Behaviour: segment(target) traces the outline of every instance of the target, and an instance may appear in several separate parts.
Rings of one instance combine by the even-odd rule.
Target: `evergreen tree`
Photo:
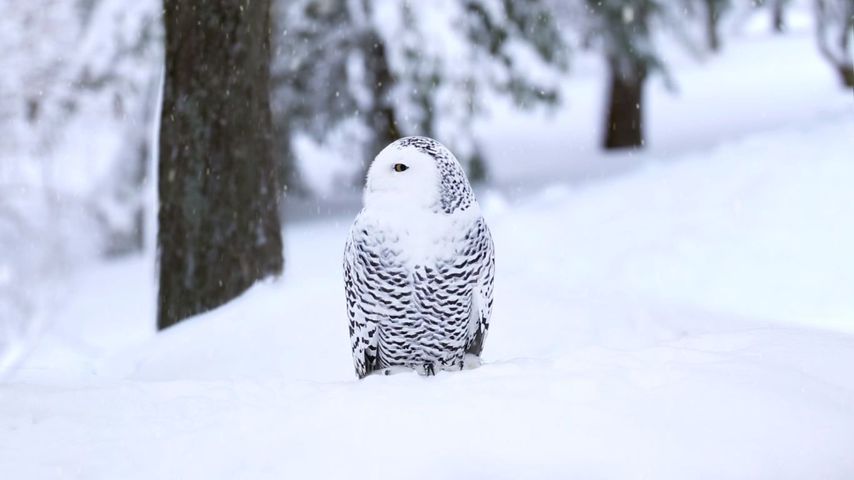
[[[120,254],[141,249],[143,209],[140,192],[148,174],[147,166],[154,112],[152,107],[159,87],[159,73],[162,62],[160,8],[158,0],[139,0],[130,5],[123,0],[91,0],[72,2],[38,1],[18,3],[7,12],[13,28],[5,27],[0,43],[5,59],[16,66],[14,74],[0,78],[0,120],[7,134],[0,135],[0,165],[7,155],[15,159],[21,170],[40,171],[41,178],[54,179],[56,169],[72,164],[81,169],[95,167],[80,189],[68,195],[61,181],[39,187],[53,189],[51,196],[57,198],[56,207],[68,218],[73,210],[78,225],[66,232],[55,223],[53,233],[59,237],[79,237],[83,229],[99,253]],[[80,140],[95,128],[101,133],[89,142]],[[84,255],[81,251],[70,252],[72,256]]]
[[[272,111],[275,134],[275,153],[282,167],[282,181],[289,191],[303,191],[296,167],[296,155],[292,141],[297,134],[305,134],[318,141],[325,139],[342,119],[353,116],[358,108],[347,81],[352,65],[349,52],[353,51],[361,34],[355,27],[345,0],[276,0],[273,5],[274,21],[272,76]]]
[[[158,328],[165,328],[191,316],[219,306],[243,292],[259,279],[280,273],[283,265],[278,203],[279,194],[278,167],[272,153],[272,127],[269,107],[270,17],[270,0],[166,0],[164,15],[166,34],[166,67],[160,137],[159,189],[160,203],[158,240],[160,269]]]
[[[92,201],[92,208],[103,226],[106,234],[104,250],[107,255],[116,255],[143,250],[145,217],[143,195],[144,185],[150,174],[152,131],[156,114],[156,104],[160,83],[160,67],[162,63],[162,25],[160,19],[159,2],[152,0],[138,0],[131,9],[123,0],[90,0],[80,3],[80,13],[85,23],[86,34],[81,42],[84,60],[77,68],[77,80],[66,94],[66,103],[79,105],[81,110],[98,97],[105,97],[112,106],[110,120],[122,142],[112,161],[110,180]]]
[[[543,0],[444,0],[435,2],[351,0],[298,0],[281,4],[278,38],[289,45],[277,48],[289,54],[286,61],[275,62],[276,99],[285,99],[276,113],[278,123],[288,122],[291,134],[306,133],[319,142],[327,141],[343,129],[354,133],[348,137],[348,153],[364,170],[378,150],[402,135],[439,136],[473,171],[483,168],[471,128],[472,118],[483,112],[481,104],[489,91],[527,108],[557,101],[557,75],[547,78],[542,72],[559,72],[566,68],[565,46]],[[350,143],[355,137],[358,148]],[[294,158],[290,152],[282,156]]]

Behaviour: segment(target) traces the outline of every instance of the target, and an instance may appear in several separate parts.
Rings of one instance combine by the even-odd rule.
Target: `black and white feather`
[[[356,374],[361,378],[374,371],[389,371],[395,367],[410,368],[424,374],[433,374],[440,370],[457,370],[479,359],[488,330],[493,300],[494,255],[492,238],[466,176],[456,158],[440,142],[424,137],[407,137],[393,143],[380,152],[369,169],[364,195],[364,207],[355,220],[345,247],[344,268],[346,298],[351,344]]]

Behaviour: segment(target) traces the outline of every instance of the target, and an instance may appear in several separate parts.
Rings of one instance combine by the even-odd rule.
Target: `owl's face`
[[[384,148],[375,159],[368,170],[364,199],[366,207],[389,209],[433,209],[439,200],[440,173],[435,158],[419,150],[413,146],[401,146],[398,141]]]

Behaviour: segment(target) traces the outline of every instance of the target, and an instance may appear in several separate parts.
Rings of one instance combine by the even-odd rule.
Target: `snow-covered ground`
[[[556,186],[512,204],[497,192],[481,195],[496,241],[498,268],[495,314],[482,368],[425,379],[413,374],[353,379],[343,304],[340,257],[348,222],[343,219],[300,224],[287,229],[287,273],[281,280],[258,285],[235,302],[153,338],[152,270],[141,258],[85,272],[52,331],[0,391],[0,469],[19,478],[256,478],[841,478],[854,476],[854,335],[854,280],[854,165],[850,158],[854,117],[761,135],[606,181],[579,187]]]
[[[792,54],[807,63],[807,36],[771,45],[747,39],[731,49],[731,70],[699,69],[679,82],[696,109],[682,112],[680,104],[652,106],[651,117],[676,129],[673,139],[652,126],[650,152],[627,157],[590,156],[625,167],[603,167],[604,177],[552,175],[547,161],[533,159],[537,151],[561,151],[544,137],[561,140],[562,120],[511,123],[499,114],[492,130],[509,150],[499,151],[498,181],[513,177],[514,160],[540,174],[539,186],[523,192],[507,187],[479,192],[497,247],[496,309],[481,368],[427,378],[409,374],[355,380],[349,351],[340,263],[350,217],[338,216],[287,225],[285,274],[280,280],[261,283],[232,303],[157,335],[153,331],[155,277],[150,257],[104,264],[75,274],[51,327],[0,387],[0,470],[3,478],[572,478],[849,479],[854,473],[854,100],[837,90],[827,66],[809,64],[796,75],[781,75],[764,97],[764,82],[724,82],[726,74],[761,75],[767,64],[752,65],[745,59]],[[789,113],[782,104],[764,124],[759,109],[790,90],[800,105]],[[704,130],[710,143],[688,148]]]

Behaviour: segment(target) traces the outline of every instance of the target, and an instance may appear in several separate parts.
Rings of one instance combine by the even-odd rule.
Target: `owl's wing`
[[[480,217],[467,237],[470,246],[466,251],[475,268],[474,283],[472,294],[472,304],[468,343],[466,349],[466,353],[480,356],[489,326],[493,302],[493,289],[495,265],[494,254],[494,246],[491,234],[484,220]]]
[[[366,243],[362,237],[366,232],[360,231],[358,225],[354,225],[345,246],[344,261],[344,272],[346,305],[349,324],[349,331],[355,370],[358,377],[363,378],[376,367],[378,335],[377,336],[378,319],[368,313],[374,303],[369,293],[372,289],[368,269],[372,267],[366,253]]]

